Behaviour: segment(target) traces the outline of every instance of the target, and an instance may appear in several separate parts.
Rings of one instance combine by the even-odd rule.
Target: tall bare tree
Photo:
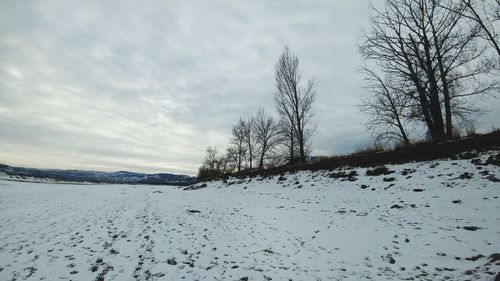
[[[275,66],[275,78],[276,84],[275,101],[277,109],[282,118],[287,120],[287,122],[291,127],[299,148],[299,158],[301,163],[306,163],[307,148],[309,144],[310,138],[314,132],[314,127],[311,121],[313,112],[312,105],[315,99],[314,81],[308,80],[305,86],[301,86],[301,73],[299,67],[299,59],[295,54],[291,53],[288,47],[286,47]]]
[[[454,109],[462,108],[467,103],[463,98],[487,93],[495,88],[495,81],[481,79],[482,75],[489,72],[495,66],[492,61],[485,58],[485,48],[477,44],[478,36],[480,29],[477,25],[472,25],[462,22],[462,18],[455,10],[463,11],[464,6],[452,0],[385,0],[385,9],[381,10],[374,9],[374,14],[371,19],[371,29],[363,35],[364,41],[360,47],[361,52],[365,59],[374,61],[381,70],[392,77],[411,82],[414,89],[412,96],[419,106],[416,117],[423,119],[434,142],[452,138],[453,128],[453,118],[461,115],[454,113]]]
[[[256,137],[254,133],[255,119],[251,117],[247,119],[242,121],[241,124],[242,129],[244,137],[244,141],[246,148],[248,164],[249,164],[249,169],[253,169],[253,161],[255,152],[256,142]]]
[[[237,123],[238,124],[233,125],[232,130],[231,146],[228,151],[233,157],[236,161],[236,167],[238,172],[241,171],[242,165],[246,155],[246,145],[245,141],[246,135],[246,122],[240,118]]]
[[[275,121],[273,117],[267,114],[264,109],[260,108],[255,119],[254,128],[257,146],[259,154],[259,169],[264,169],[264,162],[269,151],[273,149],[280,141],[279,130],[279,124]]]

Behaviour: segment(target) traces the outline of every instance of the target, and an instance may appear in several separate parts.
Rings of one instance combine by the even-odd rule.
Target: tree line
[[[303,84],[298,56],[292,53],[289,48],[285,47],[275,66],[274,72],[276,89],[274,95],[274,99],[278,118],[273,117],[262,108],[259,109],[255,116],[246,119],[240,118],[232,127],[232,133],[229,145],[221,154],[216,147],[208,147],[202,165],[199,169],[198,178],[204,178],[218,176],[228,173],[239,172],[245,169],[262,169],[287,164],[306,163],[311,150],[311,143],[316,125],[312,123],[313,105],[316,96],[314,80],[309,80]]]
[[[473,126],[474,118],[484,110],[474,105],[479,97],[499,94],[500,51],[496,27],[500,18],[500,0],[386,0],[382,9],[373,8],[369,27],[362,32],[359,51],[366,64],[361,70],[365,78],[365,87],[369,95],[358,104],[360,111],[368,115],[369,120],[366,124],[376,141],[394,141],[398,144],[408,145],[412,142],[411,128],[423,128],[427,139],[434,142],[441,142],[453,139],[459,129]],[[305,164],[310,153],[312,137],[316,126],[312,123],[313,105],[316,96],[314,80],[302,81],[298,57],[286,47],[274,67],[275,87],[274,97],[277,119],[260,108],[255,117],[239,120],[232,126],[232,135],[229,146],[221,154],[215,147],[208,147],[206,156],[199,170],[199,178],[209,177],[240,171],[244,169],[260,169],[287,164]]]

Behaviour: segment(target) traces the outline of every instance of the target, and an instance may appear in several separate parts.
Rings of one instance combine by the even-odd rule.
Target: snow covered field
[[[487,157],[498,154],[495,150],[472,159],[436,161],[387,166],[388,174],[366,176],[367,170],[374,173],[373,168],[361,168],[279,175],[271,178],[233,179],[225,182],[212,182],[200,189],[186,190],[169,186],[84,185],[20,182],[0,180],[0,280],[333,280],[494,280],[500,269],[500,177],[500,166],[485,164]]]

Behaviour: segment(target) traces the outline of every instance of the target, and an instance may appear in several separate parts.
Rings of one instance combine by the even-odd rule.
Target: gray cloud
[[[361,63],[356,47],[357,37],[368,18],[368,1],[323,1],[140,1],[47,1],[41,2],[3,1],[0,6],[0,161],[8,164],[40,167],[159,172],[164,171],[195,174],[207,145],[226,146],[231,126],[239,116],[253,115],[261,105],[272,112],[274,84],[273,65],[286,44],[301,58],[304,78],[315,78],[317,83],[316,121],[318,130],[314,143],[314,153],[328,155],[348,152],[370,140],[362,124],[363,120],[355,108],[364,91],[357,69]],[[498,114],[496,109],[479,122],[489,130]]]

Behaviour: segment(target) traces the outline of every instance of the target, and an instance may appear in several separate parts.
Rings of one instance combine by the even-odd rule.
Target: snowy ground
[[[270,280],[493,280],[500,270],[500,182],[500,166],[483,165],[488,157],[499,152],[491,152],[472,159],[425,162],[386,166],[395,173],[366,177],[367,168],[345,169],[326,172],[303,172],[272,177],[209,183],[207,187],[194,190],[184,190],[166,186],[80,185],[22,182],[0,180],[0,280]]]

